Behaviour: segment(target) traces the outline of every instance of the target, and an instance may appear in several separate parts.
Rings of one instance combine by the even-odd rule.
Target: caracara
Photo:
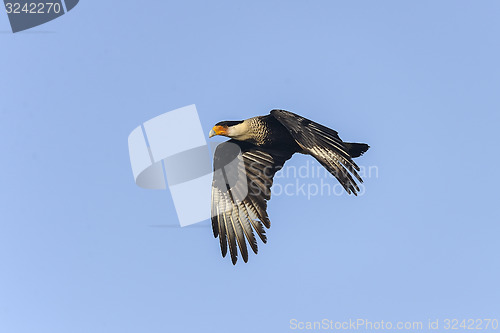
[[[359,168],[352,159],[360,156],[370,148],[367,144],[342,142],[336,131],[293,113],[283,110],[272,110],[269,115],[250,118],[242,121],[225,121],[217,123],[209,133],[209,138],[219,134],[232,139],[218,145],[214,155],[214,174],[212,186],[211,209],[213,237],[219,237],[222,256],[226,257],[228,246],[233,265],[237,262],[238,249],[244,261],[248,262],[247,240],[254,253],[259,252],[254,230],[263,242],[267,242],[264,226],[269,229],[270,221],[266,210],[274,175],[294,153],[299,153],[311,155],[336,178],[347,192],[356,195],[359,190],[356,180],[361,183],[362,179],[358,174]]]

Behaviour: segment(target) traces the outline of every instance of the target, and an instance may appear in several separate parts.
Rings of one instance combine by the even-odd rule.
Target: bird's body
[[[222,135],[232,138],[217,147],[214,157],[214,178],[212,186],[212,225],[215,238],[219,236],[222,255],[226,256],[228,244],[233,264],[236,263],[238,246],[245,263],[248,259],[246,240],[257,254],[257,243],[253,232],[254,230],[265,244],[267,240],[263,226],[270,228],[270,221],[267,214],[267,202],[270,198],[270,191],[274,175],[293,154],[298,152],[311,155],[331,173],[336,177],[347,192],[355,194],[360,190],[354,179],[363,182],[357,172],[359,168],[351,159],[361,155],[370,147],[365,144],[342,142],[336,131],[290,112],[282,110],[272,110],[269,115],[255,117],[242,121],[227,121],[216,123],[209,136]]]
[[[289,132],[277,119],[270,115],[260,116],[247,119],[241,122],[221,122],[217,124],[223,124],[223,125],[227,123],[232,124],[230,131],[230,137],[236,140],[250,143],[260,147],[275,147],[278,145],[282,145],[294,147],[298,147]]]

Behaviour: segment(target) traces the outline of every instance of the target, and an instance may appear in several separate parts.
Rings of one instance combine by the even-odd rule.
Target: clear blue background
[[[500,123],[500,3],[496,1],[274,1],[126,2],[81,1],[68,15],[24,33],[11,34],[6,14],[0,14],[0,153],[0,332],[288,332],[290,318],[301,321],[357,319],[427,322],[428,318],[500,318],[500,243],[498,127]],[[219,120],[242,119],[283,107],[338,130],[344,140],[368,142],[373,148],[358,163],[378,166],[379,176],[367,178],[365,196],[275,197],[269,204],[272,226],[268,233],[269,242],[247,264],[232,265],[228,258],[222,259],[208,222],[192,228],[158,228],[150,225],[178,223],[169,192],[139,189],[134,183],[128,157],[127,136],[137,125],[157,115],[195,102],[206,133]],[[303,165],[308,158],[297,156],[289,165]]]

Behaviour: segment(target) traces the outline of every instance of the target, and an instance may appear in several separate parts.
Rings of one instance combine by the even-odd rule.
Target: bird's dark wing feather
[[[237,250],[238,246],[243,259],[246,263],[248,258],[246,239],[255,254],[258,250],[257,243],[254,233],[254,229],[263,242],[267,241],[264,226],[270,228],[270,222],[266,210],[274,175],[292,155],[293,151],[277,151],[260,148],[248,143],[235,140],[230,140],[217,146],[214,157],[214,174],[212,186],[211,210],[212,214],[212,226],[214,237],[219,237],[222,256],[226,257],[228,246],[233,264],[237,261]]]
[[[363,182],[361,178],[357,173],[360,169],[353,161],[348,152],[349,150],[341,139],[336,131],[291,112],[280,110],[272,110],[271,115],[275,117],[282,125],[286,127],[299,146],[307,153],[311,155],[333,175],[337,178],[340,183],[349,194],[356,194],[360,190],[353,176],[361,183]]]

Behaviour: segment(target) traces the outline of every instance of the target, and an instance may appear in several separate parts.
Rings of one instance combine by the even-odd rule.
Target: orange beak
[[[214,126],[210,132],[209,133],[209,138],[218,135],[226,135],[227,133],[227,127],[221,126]]]

